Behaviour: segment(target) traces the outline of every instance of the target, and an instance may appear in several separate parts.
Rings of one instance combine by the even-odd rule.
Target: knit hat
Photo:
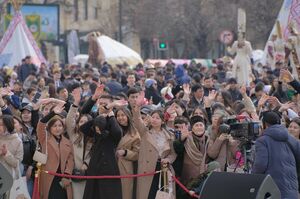
[[[146,88],[150,88],[155,82],[156,84],[156,80],[152,79],[146,79],[145,82],[145,86]]]
[[[193,127],[193,125],[199,122],[203,123],[204,124],[205,124],[204,119],[200,116],[193,116],[190,120],[191,127]]]

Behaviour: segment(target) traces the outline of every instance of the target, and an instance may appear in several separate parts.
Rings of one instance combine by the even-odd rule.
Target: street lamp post
[[[122,33],[122,0],[119,0],[119,40],[121,43],[123,39],[122,36],[123,38]]]

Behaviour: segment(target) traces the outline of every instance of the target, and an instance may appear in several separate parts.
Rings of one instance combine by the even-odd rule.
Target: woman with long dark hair
[[[27,179],[27,185],[30,196],[31,195],[33,191],[34,173],[35,164],[33,160],[33,156],[36,148],[36,144],[34,139],[30,136],[27,130],[27,129],[19,117],[13,116],[14,121],[15,131],[18,135],[22,141],[23,145],[23,152],[24,150],[21,171],[26,177]]]
[[[123,133],[121,128],[117,122],[113,110],[112,112],[113,107],[108,104],[100,104],[99,109],[103,110],[99,116],[87,122],[80,127],[80,131],[86,135],[95,139],[94,143],[91,150],[91,158],[87,170],[87,175],[90,176],[113,175],[120,175],[120,174],[115,154],[118,145]],[[86,199],[95,199],[93,198],[102,199],[122,199],[121,179],[93,179],[88,181],[87,180],[83,198]],[[103,84],[97,88],[99,93],[99,97],[103,96],[104,90]]]
[[[134,174],[134,162],[138,160],[138,157],[140,145],[140,136],[133,124],[131,112],[127,108],[119,108],[115,111],[116,113],[116,118],[119,124],[123,130],[123,136],[120,141],[117,148],[116,154],[118,162],[119,169],[120,171],[120,175]],[[122,193],[123,199],[132,199],[133,192],[133,188],[134,180],[129,178],[125,179],[121,179],[122,185]]]
[[[77,116],[79,103],[81,98],[81,93],[80,88],[75,88],[72,93],[74,101],[68,112],[66,120],[66,127],[67,133],[72,144],[74,153],[74,159],[75,163],[73,173],[76,174],[84,175],[88,167],[90,159],[90,150],[92,146],[93,142],[93,138],[88,137],[83,134],[80,130],[80,126],[93,119],[89,114],[82,114]],[[83,197],[86,181],[72,181],[73,191],[73,199],[82,199]]]
[[[216,99],[215,100],[220,103],[221,103],[225,106],[227,111],[233,113],[232,107],[233,103],[233,102],[231,94],[227,91],[223,91],[225,90],[218,92],[216,96]]]

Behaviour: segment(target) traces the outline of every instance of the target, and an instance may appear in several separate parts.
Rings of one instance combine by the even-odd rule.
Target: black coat
[[[145,98],[149,100],[152,98],[153,104],[157,105],[159,103],[162,101],[162,97],[160,96],[159,92],[152,87],[148,88],[147,88],[145,92]]]
[[[95,142],[91,150],[91,159],[87,171],[87,175],[92,176],[115,175],[120,175],[115,155],[116,148],[122,136],[122,131],[115,118],[116,117],[107,117],[107,122],[105,130],[100,134],[97,133],[89,128],[91,124],[90,125],[88,121],[85,125],[88,130],[83,132],[88,136],[92,136],[95,138]],[[122,199],[121,179],[100,179],[98,180],[87,180],[83,198],[86,199]]]

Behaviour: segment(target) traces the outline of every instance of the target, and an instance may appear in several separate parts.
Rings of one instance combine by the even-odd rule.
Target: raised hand
[[[271,96],[268,98],[268,102],[274,107],[282,106],[281,105],[281,104],[277,97],[273,96]]]
[[[49,103],[53,101],[54,98],[46,98],[44,99],[40,98],[37,103],[34,104],[33,102],[32,108],[33,106],[33,110],[38,110],[41,106]]]
[[[114,102],[113,100],[112,106],[114,107],[118,107],[127,106],[128,104],[129,103],[125,100],[115,100]]]
[[[206,108],[211,107],[212,103],[215,101],[217,93],[215,90],[211,90],[213,91],[210,91],[208,96],[204,96],[203,100],[204,100],[205,109]]]
[[[188,137],[191,133],[188,129],[187,125],[186,127],[185,125],[181,130],[181,139],[182,141]]]
[[[1,89],[1,95],[4,96],[9,95],[9,96],[14,94],[9,87],[5,87]]]
[[[94,95],[92,97],[93,100],[95,101],[100,98],[101,94],[102,96],[104,91],[105,86],[102,84],[98,85],[98,86],[95,91]]]
[[[74,99],[74,105],[78,106],[80,102],[81,98],[81,89],[79,88],[77,88],[73,90],[72,95]]]
[[[291,73],[287,70],[285,69],[281,69],[280,72],[280,80],[281,80],[288,83],[293,81],[294,79],[294,78]]]
[[[188,84],[183,84],[183,88],[184,94],[190,95],[191,91],[190,85]]]
[[[167,109],[167,113],[172,114],[176,112],[175,106],[177,105],[174,103],[169,107]]]
[[[213,90],[209,92],[208,99],[212,101],[214,101],[217,95],[217,91]]]
[[[279,111],[282,112],[287,110],[293,106],[294,105],[293,102],[286,102],[288,103],[281,104]]]
[[[142,106],[138,103],[132,106],[131,107],[133,112],[138,113],[140,113],[141,107]]]
[[[3,144],[1,148],[0,153],[1,156],[5,156],[7,153],[7,148],[6,144]]]
[[[258,103],[258,107],[262,107],[266,102],[269,98],[269,96],[265,94],[263,94]]]
[[[55,114],[59,114],[64,110],[64,106],[65,102],[61,103],[59,103],[55,106],[53,110]]]

